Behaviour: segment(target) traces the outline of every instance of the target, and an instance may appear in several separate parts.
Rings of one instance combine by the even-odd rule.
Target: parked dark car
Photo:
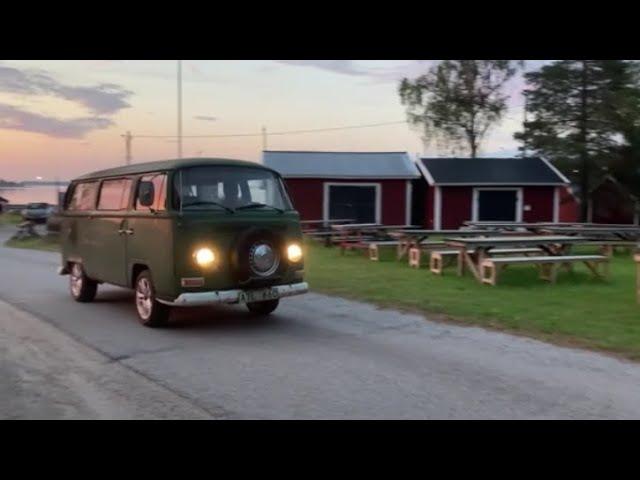
[[[54,210],[54,206],[47,203],[42,203],[38,202],[36,203],[29,203],[26,208],[21,211],[22,218],[26,221],[32,221],[36,223],[46,223],[47,219],[51,216]]]

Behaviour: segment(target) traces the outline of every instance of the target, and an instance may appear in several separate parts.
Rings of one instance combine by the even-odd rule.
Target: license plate
[[[279,298],[277,290],[272,288],[265,288],[263,289],[257,289],[253,290],[241,291],[238,298],[239,303],[245,303],[263,301],[267,300],[271,300]]]

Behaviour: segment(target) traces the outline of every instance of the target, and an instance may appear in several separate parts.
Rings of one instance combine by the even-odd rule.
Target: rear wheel
[[[259,315],[267,315],[275,311],[279,304],[279,299],[274,299],[276,300],[272,300],[257,302],[250,302],[246,304],[246,305],[250,312]]]
[[[170,312],[170,307],[157,301],[155,292],[155,288],[149,270],[144,270],[137,276],[135,287],[135,298],[136,306],[139,322],[143,325],[150,327],[158,327],[166,325],[168,321]]]
[[[78,302],[90,302],[94,300],[97,292],[97,282],[88,278],[85,273],[80,263],[74,263],[71,269],[69,277],[69,285],[71,296]]]

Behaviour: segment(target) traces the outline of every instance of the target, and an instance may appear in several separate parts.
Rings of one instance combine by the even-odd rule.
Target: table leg
[[[409,242],[405,240],[399,240],[399,243],[397,249],[397,260],[401,260],[407,253],[409,248]]]
[[[473,256],[475,254],[470,254],[465,251],[464,256],[465,254],[465,258],[466,264],[467,266],[474,276],[478,282],[482,281],[477,265],[479,265],[479,264],[475,262]]]
[[[458,276],[462,276],[464,275],[464,271],[466,258],[465,259],[466,249],[464,248],[459,248],[458,259],[457,272]]]

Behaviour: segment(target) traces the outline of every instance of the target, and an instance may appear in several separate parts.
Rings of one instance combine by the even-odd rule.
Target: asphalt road
[[[96,302],[82,305],[71,300],[67,292],[67,278],[57,276],[58,254],[0,247],[0,299],[50,324],[106,359],[192,405],[194,417],[258,419],[363,419],[405,419],[640,418],[640,365],[591,352],[553,346],[538,341],[480,329],[436,323],[419,316],[378,309],[366,304],[315,294],[285,299],[272,318],[250,317],[243,307],[235,306],[178,312],[172,327],[165,329],[146,329],[137,323],[130,291],[101,285]],[[151,396],[139,395],[137,412],[142,416],[147,409],[158,408]],[[175,415],[182,418],[189,409],[180,409]],[[45,381],[41,387],[44,396],[49,386]],[[174,416],[169,409],[164,416]]]

